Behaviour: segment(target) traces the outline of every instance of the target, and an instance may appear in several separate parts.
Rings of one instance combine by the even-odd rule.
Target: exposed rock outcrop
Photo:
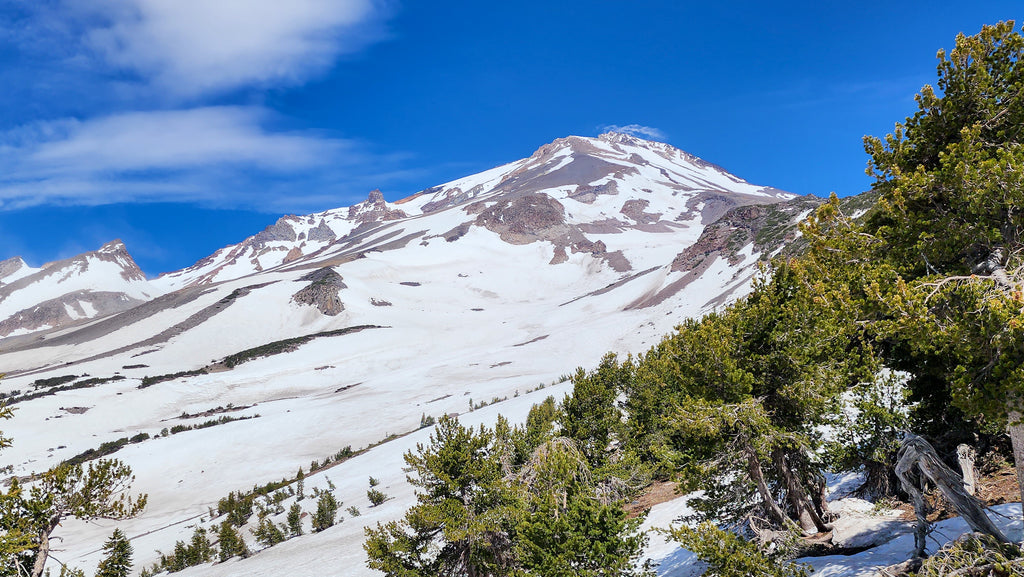
[[[409,217],[406,213],[399,209],[391,209],[385,200],[381,191],[375,189],[369,193],[367,200],[361,203],[349,207],[348,215],[348,219],[361,223],[397,220]]]
[[[526,244],[540,240],[557,241],[564,239],[570,231],[565,222],[565,211],[562,204],[546,194],[528,194],[508,199],[503,199],[482,211],[476,219],[476,224],[498,234],[503,240],[512,244]]]
[[[645,212],[650,203],[645,199],[632,199],[625,202],[619,212],[640,224],[650,224],[658,222],[663,214],[659,213],[651,213]]]
[[[267,227],[252,238],[252,244],[258,246],[275,241],[295,241],[297,237],[294,229],[288,221],[297,219],[297,217],[291,216],[285,216],[280,219],[274,224]]]
[[[477,196],[484,191],[483,185],[477,185],[466,191],[458,187],[447,190],[444,197],[432,201],[424,205],[421,209],[423,213],[435,212],[442,209],[466,202]],[[435,194],[441,191],[441,187],[433,187],[435,188],[425,190],[422,194]]]
[[[772,255],[785,246],[792,250],[796,250],[793,240],[797,237],[799,217],[824,202],[821,198],[808,195],[775,204],[742,206],[729,210],[717,221],[708,226],[696,243],[688,247],[675,258],[672,264],[672,271],[689,271],[698,269],[708,260],[720,256],[735,264],[742,258],[738,252],[744,247],[752,243],[755,253],[761,254],[763,258]]]
[[[308,285],[294,294],[292,300],[297,303],[314,306],[324,314],[330,316],[334,316],[344,311],[344,306],[340,298],[340,290],[347,288],[341,276],[330,267],[325,267],[303,276],[298,280],[303,281],[310,281]]]
[[[321,218],[320,222],[317,227],[310,230],[307,237],[309,241],[328,242],[334,241],[337,237],[336,233],[328,226],[325,220]]]
[[[144,302],[130,297],[122,293],[98,291],[77,291],[60,297],[41,302],[27,309],[18,312],[0,322],[0,337],[5,337],[17,331],[33,331],[44,329],[64,327],[83,319],[89,319],[123,311]]]
[[[19,257],[13,257],[0,262],[0,284],[2,284],[3,280],[22,269],[26,266],[23,260]]]

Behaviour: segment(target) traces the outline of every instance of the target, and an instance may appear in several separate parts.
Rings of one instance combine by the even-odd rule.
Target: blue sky
[[[145,272],[152,275],[186,266],[222,246],[250,236],[286,213],[305,213],[352,204],[377,187],[390,199],[528,155],[548,141],[571,134],[594,136],[617,125],[663,140],[717,164],[750,181],[803,194],[853,194],[869,188],[861,136],[883,134],[914,110],[913,94],[935,79],[936,50],[951,47],[957,32],[976,33],[983,24],[1018,16],[1020,1],[715,2],[619,0],[488,2],[469,1],[311,0],[0,0],[0,259],[21,254],[32,265],[94,249],[112,238],[122,238]]]

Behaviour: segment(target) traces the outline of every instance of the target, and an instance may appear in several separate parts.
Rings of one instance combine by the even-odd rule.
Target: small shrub
[[[388,500],[388,496],[381,491],[374,488],[367,490],[367,496],[373,506],[377,506]]]
[[[1024,559],[1018,546],[999,542],[990,536],[976,533],[969,533],[944,546],[934,555],[925,560],[917,575],[919,577],[940,577],[956,575],[990,575],[1007,576],[1024,574]]]
[[[267,516],[261,516],[257,527],[251,531],[258,542],[267,547],[271,547],[286,540],[285,532]]]

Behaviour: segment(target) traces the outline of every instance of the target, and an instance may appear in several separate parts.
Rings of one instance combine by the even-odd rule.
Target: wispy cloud
[[[105,0],[92,9],[107,22],[85,32],[85,42],[113,66],[131,70],[160,90],[184,97],[193,97],[240,88],[297,84],[330,67],[339,55],[357,51],[383,35],[383,21],[390,9],[382,0]]]
[[[664,140],[667,136],[664,132],[657,128],[635,124],[627,125],[605,125],[602,130],[610,132],[616,132],[628,134],[635,136],[649,138],[657,140]]]
[[[345,142],[300,134],[269,132],[261,126],[270,113],[264,109],[247,107],[207,107],[184,110],[133,112],[79,122],[64,122],[57,138],[41,143],[26,159],[38,170],[48,167],[55,171],[85,172],[136,171],[159,169],[177,169],[224,164],[248,164],[261,166],[270,170],[293,170],[324,162],[325,157],[345,147]]]
[[[185,110],[133,112],[80,121],[69,119],[26,126],[0,135],[0,209],[45,204],[100,204],[109,202],[171,200],[226,202],[233,194],[246,193],[229,204],[256,206],[274,202],[281,189],[280,179],[308,182],[320,178],[320,186],[327,185],[341,170],[360,164],[372,169],[388,165],[391,159],[367,154],[358,142],[313,133],[273,131],[267,127],[276,118],[272,112],[258,107],[207,107]]]
[[[358,51],[386,36],[385,21],[395,9],[395,0],[96,0],[86,3],[69,0],[36,0],[15,5],[19,9],[0,22],[0,41],[16,48],[24,71],[0,71],[0,80],[27,80],[35,92],[19,94],[23,102],[45,95],[46,102],[30,112],[39,120],[0,131],[0,210],[48,204],[99,204],[117,202],[186,201],[269,210],[294,210],[337,195],[382,186],[401,178],[397,157],[375,154],[369,144],[319,132],[286,128],[290,120],[263,106],[225,106],[212,104],[259,101],[265,89],[298,85],[328,70],[343,55]],[[61,66],[42,66],[56,60]]]

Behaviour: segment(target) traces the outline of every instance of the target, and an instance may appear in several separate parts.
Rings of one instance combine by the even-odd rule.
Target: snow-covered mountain
[[[233,279],[301,260],[319,259],[342,252],[341,247],[365,246],[363,236],[398,238],[394,231],[426,238],[439,236],[452,242],[474,227],[484,227],[514,245],[548,241],[554,251],[552,264],[566,261],[567,251],[596,253],[623,271],[636,267],[588,238],[631,232],[666,233],[697,232],[733,206],[774,203],[794,196],[772,188],[754,185],[694,156],[666,144],[642,140],[624,134],[608,133],[597,138],[567,137],[541,147],[528,158],[422,191],[390,204],[375,190],[366,201],[353,206],[305,216],[285,216],[272,226],[236,245],[226,247],[189,268],[162,276],[155,283],[168,289]]]
[[[119,239],[106,244],[97,251],[85,253],[68,259],[48,263],[37,269],[29,267],[19,256],[0,262],[0,338],[63,327],[83,319],[90,319],[127,310],[160,294],[159,290],[151,286]]]
[[[349,445],[356,450],[418,428],[421,416],[459,413],[466,422],[492,422],[499,412],[515,420],[548,394],[565,395],[567,384],[546,387],[579,366],[593,367],[605,352],[642,352],[686,317],[699,315],[746,293],[759,261],[784,249],[796,237],[795,224],[821,201],[753,184],[669,145],[609,133],[598,138],[568,137],[543,146],[529,157],[389,203],[376,191],[360,204],[305,216],[288,216],[239,244],[226,247],[190,267],[147,282],[119,243],[36,271],[15,258],[0,264],[0,322],[13,329],[0,333],[0,389],[19,409],[3,430],[16,444],[0,454],[0,463],[22,477],[101,444],[142,433],[152,436],[116,452],[137,472],[136,489],[151,495],[144,515],[119,525],[134,539],[138,569],[188,535],[221,496],[286,476]],[[279,545],[246,560],[190,569],[188,575],[326,575],[367,575],[361,547],[362,527],[397,517],[413,497],[401,468],[401,454],[430,433],[425,430],[392,440],[307,479],[307,487],[324,486],[329,475],[343,501],[364,511],[330,530]],[[63,561],[91,569],[112,526],[69,522],[63,528]],[[194,425],[220,414],[253,418],[167,436],[160,433],[176,425]],[[373,474],[393,500],[372,509],[365,502],[366,476]],[[123,294],[126,305],[114,311],[97,294]],[[55,309],[63,305],[67,318],[54,314],[30,321],[30,311]]]

